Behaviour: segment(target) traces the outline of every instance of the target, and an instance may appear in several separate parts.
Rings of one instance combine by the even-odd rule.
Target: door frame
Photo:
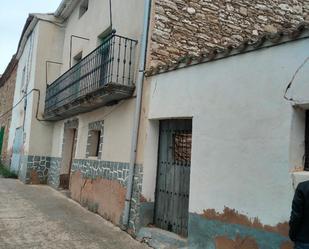
[[[76,151],[78,135],[78,129],[79,123],[78,119],[73,119],[75,120],[70,120],[65,123],[64,125],[63,134],[62,155],[61,154],[62,159],[60,164],[59,177],[59,186],[57,187],[61,187],[64,189],[69,189],[70,187],[70,180],[72,164],[73,164]],[[69,153],[70,154],[66,157],[67,153]],[[67,151],[67,148],[69,148],[69,151]]]
[[[155,195],[154,207],[153,224],[157,225],[156,224],[157,212],[158,212],[157,208],[158,194],[160,171],[160,149],[162,136],[161,133],[162,126],[162,122],[166,121],[175,122],[175,124],[178,120],[179,122],[186,121],[191,121],[190,127],[191,133],[191,157],[192,155],[192,144],[193,124],[193,118],[191,117],[189,118],[183,118],[165,119],[159,120],[158,140],[157,153],[157,167],[156,176]],[[190,176],[191,174],[189,170],[189,181],[188,185],[189,191],[188,189],[188,194],[189,196],[190,189]],[[189,211],[189,197],[188,198],[188,214],[187,221],[188,223]],[[181,236],[185,237],[189,236],[186,234],[180,234]],[[192,156],[190,159],[190,170],[191,168]],[[172,153],[174,153],[174,148],[172,148]],[[163,229],[163,228],[158,227],[158,228]],[[177,131],[177,129],[174,130]],[[172,232],[175,233],[177,232]]]
[[[1,126],[0,131],[0,160],[2,157],[2,152],[4,141],[5,130],[5,126]]]

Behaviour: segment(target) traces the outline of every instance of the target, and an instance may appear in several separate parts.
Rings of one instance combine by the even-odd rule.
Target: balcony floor
[[[44,119],[48,121],[56,121],[65,119],[79,114],[88,112],[104,106],[110,105],[121,100],[126,99],[132,96],[135,88],[134,86],[130,86],[112,83],[108,83],[95,91],[79,98],[70,103],[64,105],[53,110],[45,111],[44,115]]]

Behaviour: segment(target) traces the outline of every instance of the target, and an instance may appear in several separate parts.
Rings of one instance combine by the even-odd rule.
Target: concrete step
[[[158,228],[148,227],[144,227],[139,230],[139,231],[137,235],[137,240],[138,240],[147,244],[151,247],[157,249],[188,249],[188,242],[186,238],[183,238],[176,234]]]

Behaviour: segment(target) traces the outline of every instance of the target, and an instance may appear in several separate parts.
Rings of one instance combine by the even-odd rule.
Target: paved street
[[[79,249],[120,249],[124,248],[133,249],[144,249],[149,248],[145,245],[141,244],[134,240],[127,234],[103,219],[101,217],[86,210],[73,201],[67,198],[63,195],[47,186],[33,186],[25,185],[18,181],[0,178],[0,249],[63,249],[61,248],[69,249],[74,248]]]

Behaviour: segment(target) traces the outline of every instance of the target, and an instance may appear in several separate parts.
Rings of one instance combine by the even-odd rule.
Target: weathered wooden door
[[[23,131],[22,127],[16,129],[15,134],[12,151],[11,170],[12,171],[16,173],[18,173],[20,168],[20,163],[23,147]]]
[[[1,127],[0,132],[0,160],[2,157],[2,153],[3,141],[4,137],[5,127]]]
[[[186,237],[188,233],[188,211],[189,200],[190,178],[191,153],[192,135],[192,120],[165,120],[160,122],[160,133],[159,146],[158,165],[155,209],[155,225],[161,228],[178,234]]]

